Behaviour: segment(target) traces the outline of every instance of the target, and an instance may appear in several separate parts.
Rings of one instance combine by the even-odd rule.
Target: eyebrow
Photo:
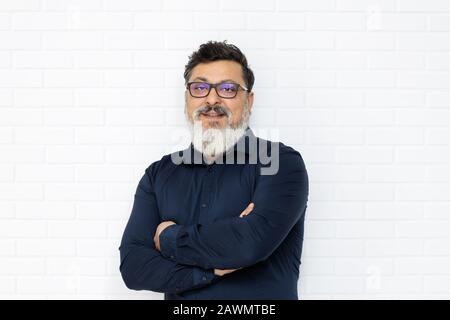
[[[229,82],[229,81],[234,83],[238,83],[238,82],[232,79],[225,79],[220,81],[217,83]],[[208,79],[204,77],[197,77],[195,78],[191,81],[199,80],[208,82]]]

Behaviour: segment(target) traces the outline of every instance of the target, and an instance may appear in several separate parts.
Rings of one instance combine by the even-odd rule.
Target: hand
[[[157,228],[155,232],[154,241],[155,246],[158,251],[160,251],[160,244],[159,237],[161,233],[162,233],[164,229],[171,225],[176,224],[175,222],[171,221],[165,221],[161,223],[160,223]]]
[[[227,274],[231,273],[237,270],[241,269],[243,268],[240,268],[236,269],[214,269],[214,274],[218,276],[223,276]]]
[[[243,217],[247,215],[252,211],[254,207],[254,203],[250,203],[239,216],[240,217],[242,218]]]

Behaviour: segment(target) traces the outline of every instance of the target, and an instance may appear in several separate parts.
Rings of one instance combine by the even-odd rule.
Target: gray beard
[[[229,121],[224,128],[210,127],[204,130],[200,120],[193,116],[194,121],[191,121],[188,117],[185,109],[186,116],[193,146],[196,150],[204,155],[207,159],[214,159],[225,153],[232,148],[245,133],[248,126],[250,113],[246,104],[244,108],[241,120],[235,126],[231,126]],[[232,115],[228,117],[231,119]]]

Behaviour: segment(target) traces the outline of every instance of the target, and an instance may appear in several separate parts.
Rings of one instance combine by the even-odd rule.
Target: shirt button
[[[174,259],[174,256],[173,255],[169,256],[173,259]]]
[[[206,204],[204,203],[200,205],[202,206],[200,207],[205,208],[206,206]]]

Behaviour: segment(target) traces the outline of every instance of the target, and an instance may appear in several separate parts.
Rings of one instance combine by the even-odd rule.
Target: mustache
[[[208,105],[201,107],[196,110],[195,109],[194,116],[197,117],[202,113],[207,113],[211,111],[214,111],[216,114],[221,115],[225,115],[228,117],[229,117],[231,116],[231,112],[224,106],[220,105],[216,105],[210,106],[212,105]]]

